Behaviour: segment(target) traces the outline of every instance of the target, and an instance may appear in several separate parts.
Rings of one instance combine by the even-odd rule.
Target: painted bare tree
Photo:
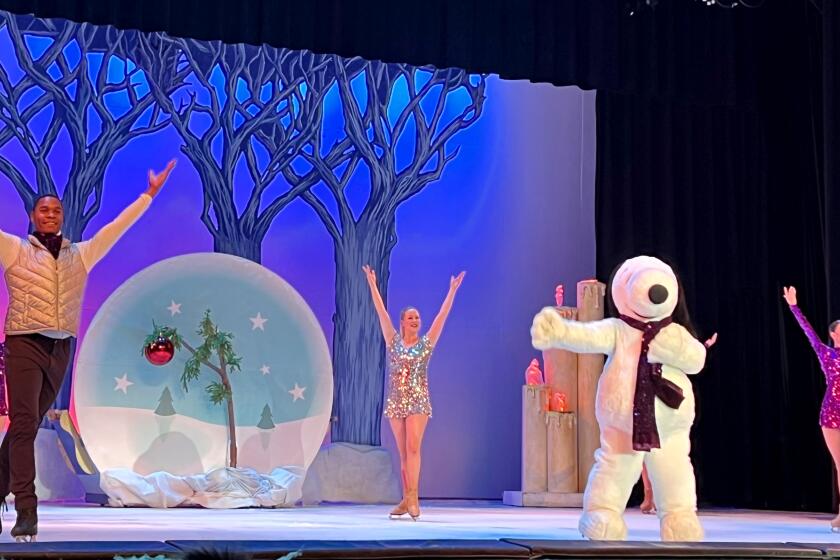
[[[205,192],[201,219],[213,237],[215,251],[240,256],[260,263],[262,242],[275,217],[309,185],[302,184],[289,189],[281,174],[319,131],[322,100],[332,81],[326,57],[302,51],[174,38],[157,34],[140,37],[142,64],[150,78],[155,96],[168,113],[184,141],[182,149],[198,171]],[[175,95],[171,95],[170,76],[188,70],[192,83]],[[248,200],[237,209],[237,191],[249,188]],[[244,162],[249,179],[236,182],[236,170]]]
[[[79,240],[90,221],[101,208],[105,171],[114,154],[132,139],[161,130],[169,124],[167,120],[147,90],[145,77],[126,56],[136,33],[103,26],[76,23],[64,20],[39,19],[0,12],[0,24],[8,31],[22,76],[14,83],[7,68],[0,64],[0,148],[15,143],[34,165],[34,181],[28,180],[11,159],[0,151],[0,170],[12,183],[28,210],[37,196],[50,193],[60,194],[64,207],[65,220],[62,232],[69,238]],[[67,133],[72,149],[71,166],[63,189],[57,185],[48,160],[62,130]],[[172,76],[173,85],[184,78],[186,73]],[[41,48],[32,48],[37,41]]]
[[[0,11],[0,27],[7,31],[14,50],[17,69],[8,61],[0,65],[0,172],[8,178],[20,196],[28,213],[37,197],[44,194],[59,194],[64,207],[63,235],[77,241],[102,206],[104,174],[114,154],[134,138],[158,131],[169,124],[147,89],[145,77],[127,57],[137,33],[108,27],[15,15]],[[66,133],[71,148],[69,173],[63,185],[59,184],[49,160],[62,133]],[[56,402],[57,409],[68,409],[70,400],[72,375],[67,375]],[[24,154],[35,170],[31,178],[24,174],[20,161],[11,157],[15,152]],[[186,73],[172,75],[171,84],[181,81]]]
[[[331,57],[343,113],[345,138],[328,148],[322,145],[321,134],[312,139],[312,149],[301,154],[312,165],[312,172],[300,175],[288,166],[285,171],[288,182],[297,188],[305,186],[300,195],[314,210],[333,239],[336,270],[336,312],[334,317],[333,354],[335,389],[331,441],[379,445],[385,368],[382,338],[361,267],[369,263],[377,272],[381,294],[386,298],[391,254],[396,242],[396,212],[399,206],[440,178],[446,166],[457,156],[459,148],[449,149],[447,144],[457,133],[473,124],[481,115],[485,98],[485,79],[460,70],[420,69],[411,66]],[[360,163],[369,169],[369,197],[364,207],[356,216],[347,198],[347,188]],[[413,136],[413,152],[407,161],[398,160],[398,145],[408,136]],[[324,183],[330,200],[319,197],[320,192],[310,188],[314,175]],[[398,88],[407,95],[394,95]]]

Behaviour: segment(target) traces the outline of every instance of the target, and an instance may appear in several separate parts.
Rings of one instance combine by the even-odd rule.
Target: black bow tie
[[[63,240],[62,234],[46,233],[36,231],[33,234],[36,238],[52,255],[56,259],[58,259]]]

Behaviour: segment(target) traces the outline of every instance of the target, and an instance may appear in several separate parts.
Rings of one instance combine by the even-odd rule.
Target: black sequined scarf
[[[620,315],[621,319],[630,326],[643,332],[641,351],[637,369],[633,414],[633,449],[639,451],[649,451],[654,448],[660,448],[660,441],[655,418],[655,397],[671,408],[678,409],[684,398],[681,387],[662,377],[662,364],[651,364],[647,358],[650,344],[658,332],[673,322],[671,317],[655,322],[643,322],[627,316]]]
[[[63,240],[62,234],[45,233],[37,231],[32,234],[52,255],[56,259],[58,259]]]

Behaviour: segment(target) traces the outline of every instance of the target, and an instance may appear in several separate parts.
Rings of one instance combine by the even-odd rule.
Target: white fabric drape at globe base
[[[304,470],[297,467],[275,468],[267,475],[248,468],[218,468],[203,474],[187,476],[174,475],[164,472],[156,472],[144,476],[127,469],[111,469],[100,474],[100,486],[109,498],[109,505],[116,507],[144,506],[156,508],[167,508],[183,506],[200,506],[208,508],[277,507],[291,507],[301,499],[304,476]]]

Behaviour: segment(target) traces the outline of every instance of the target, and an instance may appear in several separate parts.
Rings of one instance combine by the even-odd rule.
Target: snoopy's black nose
[[[655,284],[649,288],[649,292],[648,293],[650,301],[655,304],[660,304],[666,301],[669,294],[667,288],[659,284]]]

